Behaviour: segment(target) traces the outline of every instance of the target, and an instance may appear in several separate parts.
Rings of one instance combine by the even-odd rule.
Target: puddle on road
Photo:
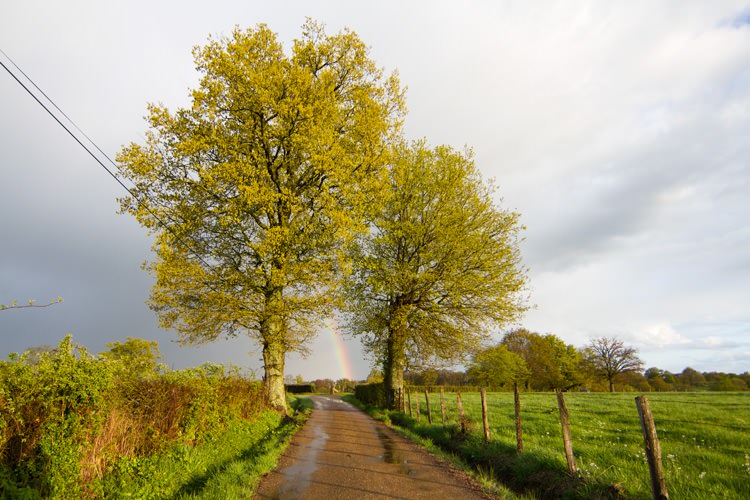
[[[399,465],[398,472],[407,475],[414,475],[415,471],[407,465],[408,462],[404,459],[395,447],[394,440],[381,429],[376,427],[376,431],[384,449],[382,457],[383,461],[388,464]]]
[[[310,443],[305,446],[305,452],[298,457],[293,464],[280,472],[284,477],[274,498],[301,498],[303,493],[311,483],[312,476],[318,468],[317,459],[318,453],[323,450],[328,439],[328,435],[323,429],[320,423],[315,423],[312,429],[312,432],[314,437]]]

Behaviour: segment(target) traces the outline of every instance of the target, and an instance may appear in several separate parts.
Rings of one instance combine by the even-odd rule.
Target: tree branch
[[[10,305],[0,304],[0,311],[3,311],[13,309],[36,308],[44,308],[63,302],[62,296],[57,298],[53,300],[46,304],[36,305],[34,299],[28,300],[27,304],[23,305],[18,305],[16,300],[12,301]]]

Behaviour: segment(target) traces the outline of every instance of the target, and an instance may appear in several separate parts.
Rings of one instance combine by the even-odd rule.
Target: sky
[[[189,89],[198,86],[191,50],[214,36],[266,22],[288,49],[307,16],[325,23],[330,34],[348,26],[371,47],[371,57],[388,72],[397,70],[407,91],[406,136],[461,148],[471,146],[482,174],[495,180],[501,207],[519,212],[525,229],[521,250],[528,273],[531,310],[514,326],[555,335],[580,348],[595,337],[615,336],[636,347],[645,364],[677,372],[688,366],[701,371],[743,372],[750,369],[750,1],[583,2],[427,1],[218,1],[212,2],[132,0],[128,2],[5,0],[0,18],[0,48],[111,158],[129,142],[144,142],[146,103],[161,102],[172,110],[189,105]],[[152,257],[150,238],[131,216],[118,214],[117,200],[125,191],[0,67],[0,304],[36,299],[40,305],[61,295],[65,302],[45,308],[0,311],[0,356],[45,344],[55,345],[67,334],[96,354],[129,336],[158,340],[166,364],[177,369],[208,362],[231,363],[262,374],[261,351],[248,337],[194,346],[178,346],[176,332],[159,329],[156,316],[145,303],[154,279],[139,267]],[[328,320],[306,359],[290,355],[285,372],[305,378],[365,378],[372,367],[355,339],[338,338]]]

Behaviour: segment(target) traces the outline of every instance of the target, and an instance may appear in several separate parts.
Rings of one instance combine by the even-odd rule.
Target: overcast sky
[[[555,334],[578,347],[599,336],[616,336],[638,347],[645,364],[679,372],[684,368],[741,372],[750,369],[750,5],[747,1],[600,2],[405,2],[299,1],[129,2],[4,0],[0,18],[0,47],[112,158],[125,143],[144,140],[146,103],[161,102],[172,108],[188,105],[188,90],[198,83],[190,49],[205,42],[209,34],[228,34],[232,28],[267,23],[289,48],[306,16],[325,22],[330,33],[349,26],[371,47],[371,56],[388,71],[397,69],[408,90],[406,131],[411,138],[426,137],[431,143],[473,147],[482,173],[496,180],[504,207],[521,212],[526,231],[522,251],[529,272],[532,309],[520,324],[531,330]],[[158,329],[156,317],[145,304],[153,280],[139,265],[150,257],[150,239],[130,215],[118,215],[116,198],[125,192],[4,70],[0,70],[0,303],[33,298],[42,303],[61,295],[65,302],[48,308],[0,311],[0,355],[43,344],[56,344],[67,333],[96,353],[129,336],[158,340],[167,363],[178,369],[207,361],[230,362],[261,372],[260,351],[247,337],[194,347],[178,347],[175,333]],[[344,376],[331,333],[323,330],[309,359],[290,358],[286,373],[311,378]],[[344,343],[358,379],[371,370],[354,339]]]

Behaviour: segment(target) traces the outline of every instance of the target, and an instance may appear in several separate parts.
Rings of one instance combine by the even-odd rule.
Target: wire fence
[[[486,391],[486,399],[481,392],[465,391],[448,392],[439,388],[408,387],[402,395],[402,410],[422,425],[451,427],[463,432],[467,426],[487,441],[515,445],[518,451],[553,455],[572,472],[582,477],[627,485],[630,491],[651,491],[654,498],[668,498],[667,487],[678,498],[750,498],[750,393],[682,393],[639,396],[629,393],[520,393],[516,404],[513,393]]]

